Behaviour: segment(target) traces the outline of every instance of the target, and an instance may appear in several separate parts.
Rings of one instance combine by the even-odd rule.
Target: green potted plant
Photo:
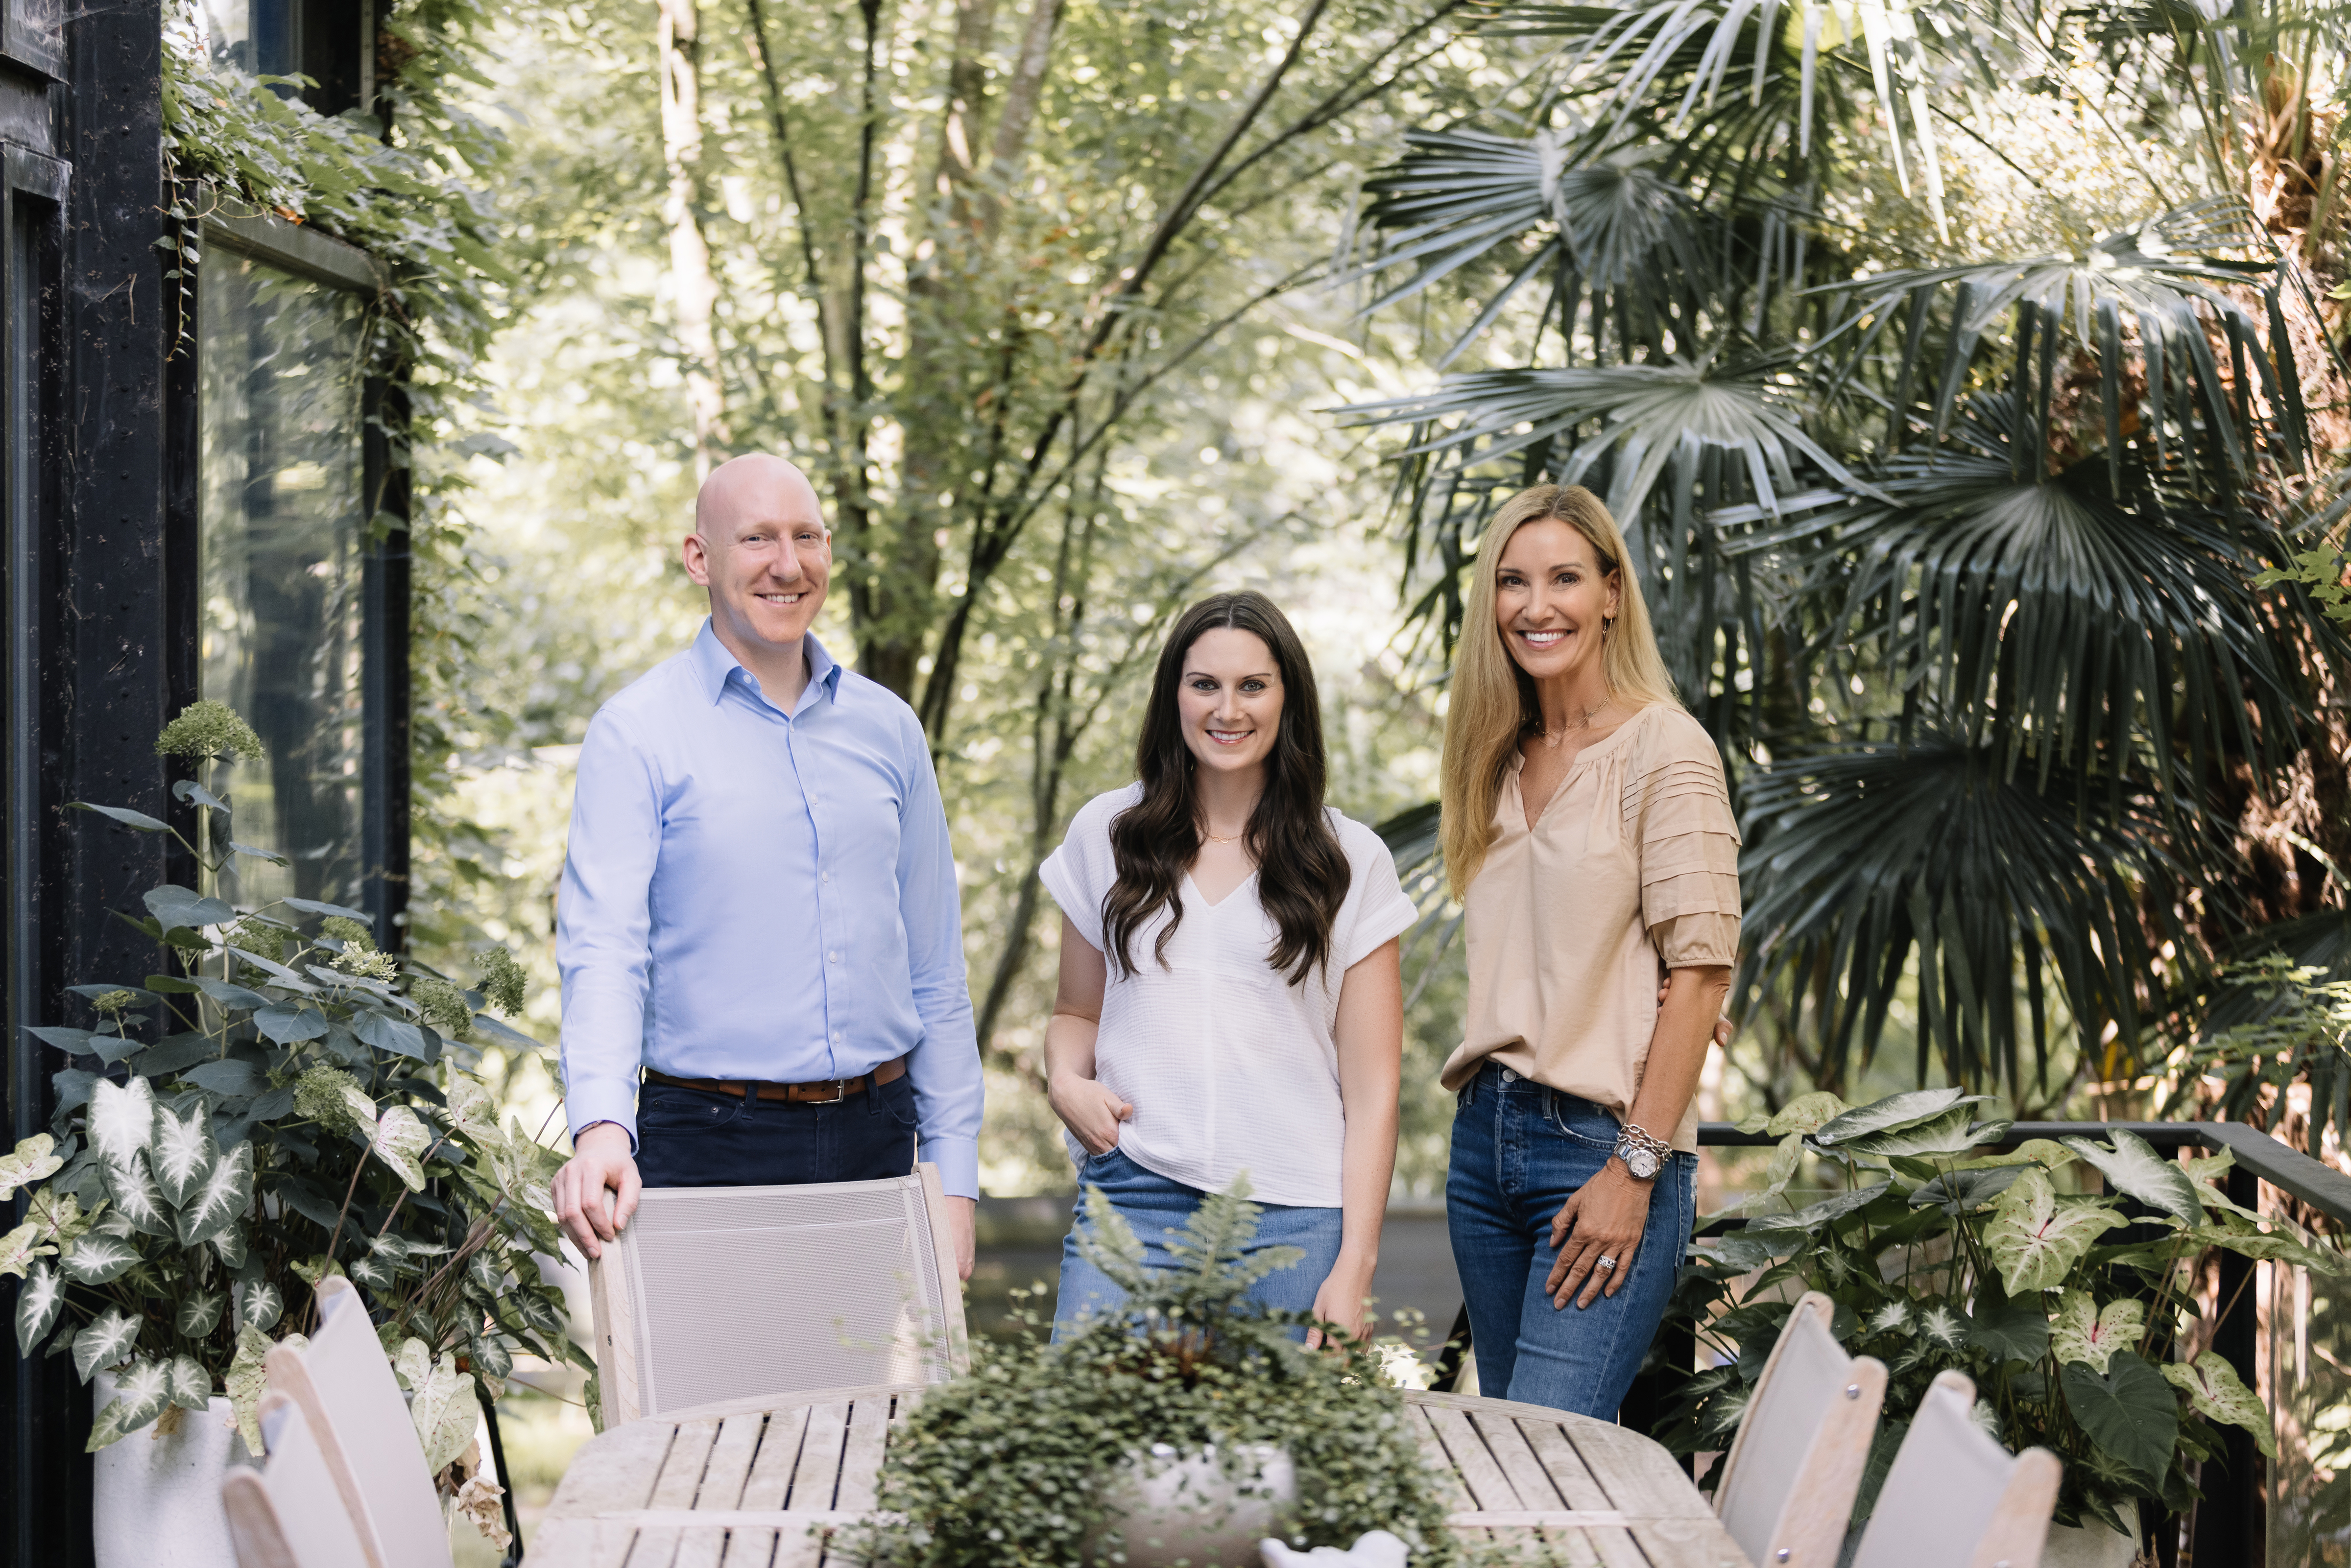
[[[1878,1357],[1889,1367],[1886,1413],[1855,1515],[1864,1520],[1917,1400],[1938,1372],[1957,1368],[1975,1380],[1982,1419],[2012,1451],[2037,1444],[2066,1462],[2048,1563],[2132,1557],[2142,1508],[2185,1511],[2197,1495],[2192,1465],[2219,1451],[2214,1422],[2241,1426],[2272,1452],[2270,1416],[2218,1353],[2184,1354],[2196,1341],[2195,1260],[2213,1247],[2339,1273],[2347,1260],[2282,1220],[2239,1207],[2213,1182],[2232,1163],[2229,1154],[2176,1161],[2120,1128],[2108,1142],[2031,1140],[2009,1154],[1987,1153],[2011,1124],[1975,1119],[1981,1097],[1948,1088],[1897,1094],[1855,1109],[1826,1093],[1807,1094],[1771,1119],[1748,1124],[1779,1138],[1763,1188],[1736,1205],[1753,1215],[1743,1228],[1701,1241],[1673,1306],[1720,1364],[1688,1375],[1679,1405],[1656,1436],[1681,1453],[1726,1449],[1795,1296],[1816,1289],[1836,1302],[1835,1333],[1851,1351]],[[1806,1155],[1844,1174],[1847,1190],[1799,1208],[1785,1197]],[[2079,1166],[2103,1177],[2103,1196],[2069,1191]],[[2146,1211],[2126,1216],[2125,1197]]]
[[[0,1161],[0,1199],[29,1188],[27,1218],[0,1239],[0,1272],[19,1276],[14,1327],[21,1354],[69,1355],[81,1380],[101,1385],[89,1448],[100,1455],[97,1521],[100,1563],[145,1561],[146,1542],[167,1534],[180,1561],[231,1560],[216,1484],[236,1433],[248,1454],[262,1447],[255,1417],[266,1352],[307,1327],[314,1282],[340,1271],[360,1288],[406,1386],[423,1446],[445,1495],[496,1535],[496,1487],[473,1473],[477,1385],[494,1397],[517,1351],[586,1364],[568,1338],[560,1290],[541,1281],[531,1253],[559,1249],[544,1188],[559,1158],[515,1123],[500,1128],[490,1092],[469,1069],[484,1038],[538,1048],[481,1009],[519,1009],[523,975],[504,949],[487,954],[479,988],[469,991],[415,961],[378,951],[360,911],[295,897],[244,910],[199,891],[167,883],[146,892],[142,915],[121,915],[172,955],[164,973],[73,986],[95,1015],[91,1025],[34,1028],[61,1055],[53,1125]],[[233,838],[230,803],[207,787],[214,762],[260,749],[250,727],[221,704],[197,703],[165,729],[158,749],[196,761],[200,777],[174,787],[198,815],[193,844],[156,818],[117,807],[85,807],[130,830],[173,836],[213,882],[231,856],[277,859]],[[183,1497],[147,1495],[166,1475],[199,1473]],[[203,1462],[158,1463],[159,1443],[198,1447]],[[156,1442],[123,1446],[125,1435],[145,1431]]]
[[[1123,1307],[1048,1343],[1032,1314],[1011,1342],[977,1347],[970,1375],[930,1391],[893,1436],[880,1500],[886,1518],[856,1548],[867,1560],[893,1568],[945,1568],[977,1562],[1023,1568],[1092,1563],[1257,1564],[1257,1538],[1277,1535],[1292,1546],[1349,1545],[1375,1529],[1401,1537],[1419,1565],[1461,1562],[1434,1478],[1372,1347],[1340,1337],[1311,1351],[1292,1335],[1313,1321],[1305,1314],[1266,1311],[1246,1299],[1252,1281],[1295,1260],[1296,1249],[1272,1249],[1245,1259],[1259,1215],[1241,1186],[1207,1199],[1172,1245],[1177,1266],[1152,1271],[1133,1232],[1098,1192],[1089,1192],[1080,1246],[1129,1296]]]

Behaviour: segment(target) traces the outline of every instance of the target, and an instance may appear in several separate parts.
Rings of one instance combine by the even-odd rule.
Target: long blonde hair
[[[1602,502],[1582,486],[1542,485],[1521,491],[1502,507],[1488,528],[1475,562],[1450,687],[1441,772],[1441,836],[1449,885],[1458,899],[1475,876],[1494,840],[1496,803],[1511,758],[1528,726],[1541,723],[1533,682],[1511,658],[1496,621],[1496,584],[1500,558],[1515,531],[1531,521],[1561,520],[1578,530],[1595,549],[1601,572],[1619,579],[1619,603],[1613,625],[1604,628],[1602,668],[1612,698],[1641,706],[1661,703],[1681,707],[1662,657],[1621,529]]]

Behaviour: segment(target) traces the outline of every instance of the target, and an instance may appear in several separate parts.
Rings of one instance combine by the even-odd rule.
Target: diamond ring
[[[1616,1260],[1605,1255],[1600,1255],[1595,1260],[1595,1266],[1601,1270],[1613,1270],[1616,1266]]]

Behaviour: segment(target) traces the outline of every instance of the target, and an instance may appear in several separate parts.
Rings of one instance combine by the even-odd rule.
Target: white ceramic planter
[[[1105,1497],[1110,1520],[1121,1529],[1128,1568],[1165,1568],[1182,1560],[1196,1568],[1257,1568],[1259,1540],[1275,1534],[1296,1493],[1294,1468],[1286,1451],[1262,1445],[1252,1450],[1259,1467],[1237,1479],[1221,1469],[1214,1448],[1181,1458],[1168,1445],[1155,1445],[1149,1459],[1132,1456]]]
[[[93,1531],[97,1568],[235,1568],[235,1554],[220,1493],[223,1476],[231,1466],[253,1462],[235,1429],[231,1401],[216,1396],[204,1412],[183,1411],[178,1431],[159,1439],[151,1427],[131,1433],[93,1456]],[[101,1372],[96,1380],[94,1410],[103,1410],[114,1396],[113,1377]]]
[[[2051,1525],[2041,1560],[2042,1568],[2129,1568],[2137,1556],[2137,1538],[2122,1534],[2102,1522],[2091,1521],[2080,1526]]]

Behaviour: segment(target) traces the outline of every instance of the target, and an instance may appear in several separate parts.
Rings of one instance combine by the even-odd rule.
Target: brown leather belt
[[[647,1069],[644,1077],[652,1082],[742,1098],[754,1093],[758,1100],[807,1104],[833,1103],[904,1077],[907,1068],[904,1055],[883,1064],[870,1073],[850,1078],[789,1083],[758,1081],[725,1081],[680,1078]]]

